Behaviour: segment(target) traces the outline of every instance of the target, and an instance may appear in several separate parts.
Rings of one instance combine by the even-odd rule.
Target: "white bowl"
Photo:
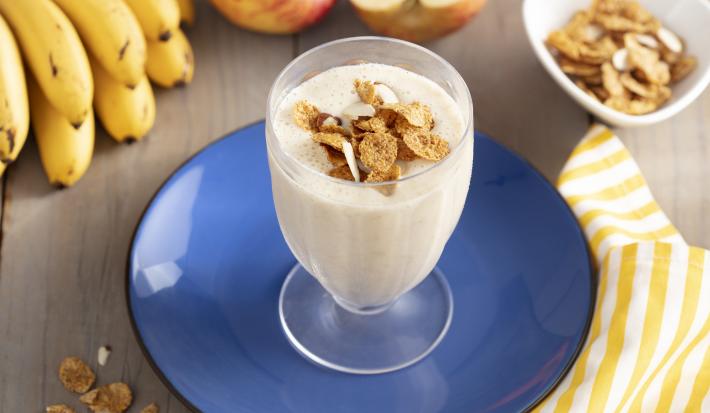
[[[640,0],[641,4],[660,20],[663,25],[686,40],[688,53],[697,57],[698,65],[694,72],[679,83],[672,86],[673,97],[657,111],[643,115],[629,115],[607,107],[578,88],[570,78],[562,72],[544,42],[549,33],[564,26],[576,11],[588,8],[593,0],[523,0],[523,17],[527,35],[538,58],[556,82],[581,105],[599,118],[612,125],[626,127],[650,125],[667,119],[681,111],[700,95],[710,82],[710,0]]]

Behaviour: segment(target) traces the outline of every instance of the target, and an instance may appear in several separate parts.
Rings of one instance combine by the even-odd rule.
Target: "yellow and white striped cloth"
[[[589,336],[583,350],[571,371],[558,387],[535,411],[542,412],[710,412],[710,251],[688,246],[654,200],[638,167],[620,140],[607,128],[596,124],[574,150],[559,179],[559,189],[582,225],[600,270],[597,302]]]

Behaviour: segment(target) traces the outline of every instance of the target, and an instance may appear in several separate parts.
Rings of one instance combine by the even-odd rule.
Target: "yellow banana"
[[[177,28],[178,30],[180,19],[180,10],[176,0],[124,0],[133,11],[139,22],[147,39],[155,41],[161,40],[165,41],[169,39]]]
[[[180,12],[180,18],[181,24],[188,27],[194,24],[195,17],[195,13],[194,0],[177,0]]]
[[[43,94],[35,80],[30,77],[28,83],[32,127],[39,151],[41,161],[50,183],[62,187],[71,186],[82,177],[90,165],[94,144],[94,119],[91,107],[85,120],[79,128],[73,127],[67,119],[53,107]]]
[[[146,67],[146,71],[150,80],[162,87],[182,86],[191,83],[194,71],[194,59],[191,45],[182,31],[178,29],[168,41],[147,41],[148,57]]]
[[[27,137],[29,126],[29,112],[25,78],[21,57],[10,28],[0,15],[0,162],[2,166],[0,176],[4,170],[4,164],[16,159]]]
[[[87,56],[77,33],[66,15],[51,0],[0,0],[0,11],[7,20],[16,36],[25,58],[40,87],[51,104],[71,122],[75,127],[79,127],[91,110],[93,84]]]
[[[139,83],[145,73],[146,45],[144,36],[137,19],[129,7],[121,0],[54,0],[73,23],[87,48],[110,74],[114,78],[124,84],[132,87]]]
[[[99,119],[110,136],[119,142],[130,142],[139,140],[150,130],[154,123],[156,111],[155,100],[151,86],[146,75],[141,79],[133,89],[127,87],[110,76],[94,59],[90,58],[90,62],[94,76],[96,90],[94,98],[94,108]]]

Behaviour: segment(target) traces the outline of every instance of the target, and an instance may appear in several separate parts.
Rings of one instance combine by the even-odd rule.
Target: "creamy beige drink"
[[[352,309],[362,309],[386,305],[421,282],[433,269],[460,216],[467,193],[472,170],[473,138],[465,133],[470,119],[446,91],[429,79],[403,68],[382,64],[368,63],[335,67],[320,73],[285,93],[272,113],[272,132],[285,157],[274,159],[273,148],[269,152],[274,200],[281,228],[287,242],[301,264],[341,303]],[[313,138],[314,132],[303,128],[293,116],[298,104],[304,101],[335,118],[325,122],[346,127],[362,115],[371,115],[352,85],[357,81],[376,85],[377,102],[385,107],[418,103],[427,106],[433,123],[431,134],[448,146],[447,153],[435,161],[415,156],[402,160],[401,147],[398,159],[392,167],[397,169],[398,180],[394,183],[377,182],[363,155],[356,166],[351,162],[341,168],[347,172],[354,167],[360,171],[362,182],[339,179],[332,172],[335,166],[326,149]],[[358,151],[357,142],[353,140],[354,150]]]

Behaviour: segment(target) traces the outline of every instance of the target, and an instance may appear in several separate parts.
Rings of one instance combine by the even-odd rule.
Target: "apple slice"
[[[360,182],[360,176],[357,161],[354,154],[354,150],[352,146],[349,142],[345,141],[343,144],[343,152],[352,175],[353,175],[355,182]]]
[[[375,96],[380,98],[384,104],[390,104],[399,103],[399,99],[395,93],[391,88],[386,85],[382,83],[375,82],[374,86],[375,92]]]
[[[484,5],[487,0],[350,0],[363,22],[372,30],[378,33],[411,41],[422,42],[443,36],[460,28],[474,16]]]

